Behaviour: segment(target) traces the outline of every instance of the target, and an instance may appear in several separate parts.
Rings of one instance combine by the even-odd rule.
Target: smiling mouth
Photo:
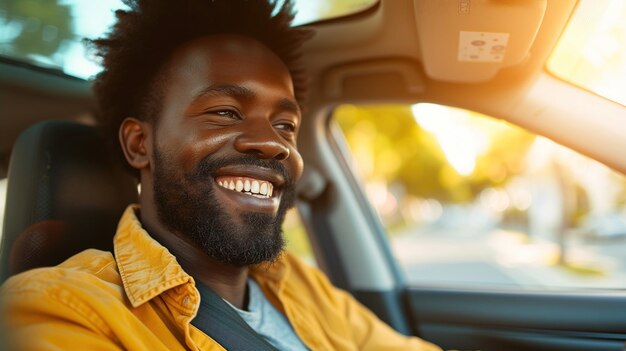
[[[270,199],[274,194],[274,186],[270,181],[247,177],[236,177],[222,176],[215,179],[218,185],[226,189],[259,198],[264,199]]]

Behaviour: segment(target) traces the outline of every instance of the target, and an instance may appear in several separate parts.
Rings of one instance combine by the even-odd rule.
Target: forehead
[[[222,84],[249,84],[258,83],[281,88],[292,97],[294,96],[292,80],[288,69],[281,59],[263,44],[249,37],[229,34],[220,34],[201,37],[184,44],[174,51],[165,65],[165,71],[166,81],[179,85],[183,84],[191,88],[202,89],[209,85]]]

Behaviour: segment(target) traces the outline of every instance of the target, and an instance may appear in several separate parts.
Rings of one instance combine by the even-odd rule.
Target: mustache
[[[215,158],[210,155],[202,159],[194,171],[193,178],[197,180],[205,179],[212,176],[217,170],[226,166],[239,165],[263,167],[274,171],[282,175],[285,180],[285,187],[291,187],[294,183],[293,177],[290,171],[281,163],[275,159],[261,159],[252,155],[245,155],[234,157],[223,157]]]

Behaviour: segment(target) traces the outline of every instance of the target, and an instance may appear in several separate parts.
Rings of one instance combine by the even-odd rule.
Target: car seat
[[[63,121],[46,121],[30,127],[21,134],[14,146],[9,166],[3,234],[0,247],[0,282],[15,274],[32,268],[57,265],[73,255],[87,248],[94,248],[102,250],[112,250],[112,240],[120,217],[127,205],[138,200],[136,179],[114,162],[97,128],[75,122]]]

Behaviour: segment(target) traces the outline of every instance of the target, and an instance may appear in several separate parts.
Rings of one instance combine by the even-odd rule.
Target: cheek
[[[236,137],[231,133],[200,132],[196,131],[188,134],[184,142],[179,147],[179,152],[183,160],[189,160],[185,166],[186,169],[195,168],[200,161],[206,157],[218,153],[227,149],[232,140]]]
[[[175,163],[175,167],[179,168],[182,172],[187,173],[195,170],[199,163],[206,157],[219,151],[224,148],[232,137],[219,133],[210,133],[193,128],[184,129],[179,127],[177,133],[168,133],[165,131],[157,137],[157,146],[159,151],[168,155],[168,159]]]

